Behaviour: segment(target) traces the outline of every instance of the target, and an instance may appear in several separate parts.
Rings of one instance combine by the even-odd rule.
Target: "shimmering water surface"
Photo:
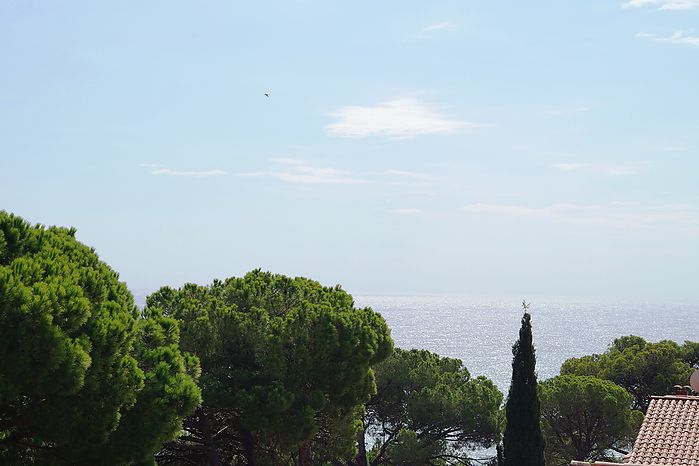
[[[445,296],[377,296],[360,295],[354,297],[357,307],[369,306],[383,315],[389,326],[397,347],[426,349],[442,355],[462,359],[473,376],[484,375],[493,380],[505,394],[508,390],[511,372],[511,346],[517,337],[522,314],[521,299],[506,298]],[[699,303],[685,304],[668,304],[561,298],[537,298],[530,301],[534,339],[537,352],[537,367],[540,380],[557,375],[563,361],[571,357],[603,352],[615,337],[632,334],[641,336],[650,341],[670,339],[681,343],[685,340],[699,341]],[[135,294],[136,302],[142,307],[147,292],[139,289]]]
[[[431,296],[354,296],[359,307],[369,306],[383,315],[391,329],[392,337],[398,347],[427,349],[441,355],[462,359],[472,375],[484,375],[493,380],[503,392],[507,392],[511,374],[511,346],[517,337],[522,313],[521,300],[514,299]],[[641,336],[650,341],[669,339],[681,342],[685,340],[699,340],[699,304],[673,304],[639,303],[543,298],[530,302],[534,341],[537,351],[537,367],[540,380],[557,375],[563,361],[571,357],[603,352],[615,337],[632,334]]]

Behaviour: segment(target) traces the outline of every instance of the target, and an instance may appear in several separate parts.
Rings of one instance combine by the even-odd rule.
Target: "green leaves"
[[[552,455],[577,455],[574,459],[605,459],[608,448],[628,445],[634,437],[652,395],[662,395],[670,393],[674,384],[685,385],[697,360],[699,343],[686,341],[682,346],[672,341],[648,342],[639,336],[625,336],[616,339],[605,353],[573,358],[564,362],[561,368],[561,376],[546,382],[546,389],[540,393],[547,398],[548,412],[544,413]],[[554,406],[559,410],[558,417],[552,416]],[[594,441],[579,440],[583,434]],[[593,431],[591,426],[592,420],[596,420]],[[583,418],[589,424],[581,425]]]
[[[499,413],[502,395],[490,380],[481,377],[473,379],[460,360],[443,357],[425,350],[406,350],[396,349],[388,359],[376,366],[377,394],[367,403],[366,426],[367,430],[386,440],[375,452],[374,464],[389,460],[397,464],[430,464],[441,455],[448,453],[458,457],[465,457],[465,448],[477,445],[488,446],[499,440],[501,423]],[[414,463],[404,463],[412,455],[417,455]]]
[[[611,459],[608,454],[610,449],[628,448],[632,441],[642,418],[642,413],[629,409],[633,398],[626,390],[610,381],[588,376],[562,375],[548,380],[539,385],[541,404],[542,424],[546,438],[547,464],[569,464],[570,460],[600,460]]]
[[[436,440],[420,438],[415,431],[407,429],[401,429],[398,433],[395,439],[386,451],[387,455],[391,460],[391,464],[403,466],[421,466],[435,464],[444,464],[439,458],[446,449],[446,442],[443,440]]]
[[[682,346],[683,358],[691,367],[695,368],[699,368],[699,342],[685,341],[684,345]]]
[[[506,405],[506,423],[503,441],[504,460],[506,466],[544,466],[544,442],[540,426],[540,404],[537,391],[536,358],[532,335],[531,316],[527,311],[528,305],[523,302],[524,313],[518,339],[513,346],[512,379]]]
[[[150,319],[140,320],[131,295],[116,273],[98,259],[93,250],[75,240],[75,229],[33,227],[20,218],[0,210],[0,352],[3,356],[0,360],[0,460],[18,464],[125,464],[146,459],[156,451],[161,440],[170,438],[179,430],[182,416],[190,412],[200,399],[194,382],[195,364],[179,351],[176,331],[171,330],[174,323],[161,322],[161,331]],[[126,424],[136,416],[146,428],[126,429]],[[169,338],[155,336],[169,327]]]
[[[649,404],[650,396],[670,393],[675,384],[686,385],[692,370],[691,364],[695,359],[696,343],[686,342],[683,347],[672,341],[662,341],[655,343],[650,343],[637,336],[628,336],[616,339],[604,354],[570,359],[563,363],[560,374],[590,375],[609,380],[626,389],[633,397],[632,407],[645,412]]]
[[[326,451],[332,450],[323,439],[332,437],[337,430],[356,429],[356,409],[369,398],[375,387],[371,366],[387,357],[393,347],[387,326],[380,316],[369,309],[354,309],[351,296],[338,287],[324,287],[309,279],[285,277],[255,270],[244,277],[213,282],[209,287],[186,285],[178,290],[164,288],[147,298],[148,309],[158,309],[179,322],[182,334],[181,348],[201,358],[202,375],[200,380],[204,402],[202,410],[188,422],[190,436],[202,443],[213,444],[214,454],[223,459],[228,452],[242,451],[249,463],[258,455],[266,455],[268,462],[273,455],[288,455],[302,443],[314,440]],[[187,446],[181,444],[168,447],[164,453],[186,450]],[[231,435],[213,438],[212,433],[222,429]],[[196,449],[190,449],[188,459],[198,458]]]
[[[135,405],[124,413],[117,429],[110,437],[110,441],[101,454],[112,458],[115,463],[127,463],[131,460],[146,461],[166,442],[174,440],[181,431],[184,416],[193,412],[201,401],[201,394],[196,382],[198,374],[198,360],[193,356],[181,353],[179,349],[179,332],[176,322],[172,319],[164,317],[157,311],[145,312],[143,317],[138,323],[134,345],[134,353],[144,374],[144,386],[138,393]],[[139,456],[135,456],[134,452],[141,452]]]

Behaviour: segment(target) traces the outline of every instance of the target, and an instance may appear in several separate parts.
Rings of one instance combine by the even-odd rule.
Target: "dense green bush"
[[[74,229],[32,226],[19,217],[0,211],[0,379],[0,464],[130,464],[148,461],[163,441],[172,439],[181,430],[181,421],[201,400],[195,381],[197,360],[179,351],[177,326],[174,321],[155,314],[140,316],[129,292],[116,273],[98,259],[94,251],[76,240]]]

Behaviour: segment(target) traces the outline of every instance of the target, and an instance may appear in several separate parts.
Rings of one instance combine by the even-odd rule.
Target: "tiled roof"
[[[699,396],[679,396],[671,395],[652,398],[632,451],[626,462],[634,464],[649,465],[699,466]]]

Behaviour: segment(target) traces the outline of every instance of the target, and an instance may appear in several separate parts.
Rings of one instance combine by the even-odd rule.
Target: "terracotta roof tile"
[[[662,397],[653,397],[651,401],[631,454],[626,462],[635,464],[649,465],[699,466],[699,396],[664,396]]]

